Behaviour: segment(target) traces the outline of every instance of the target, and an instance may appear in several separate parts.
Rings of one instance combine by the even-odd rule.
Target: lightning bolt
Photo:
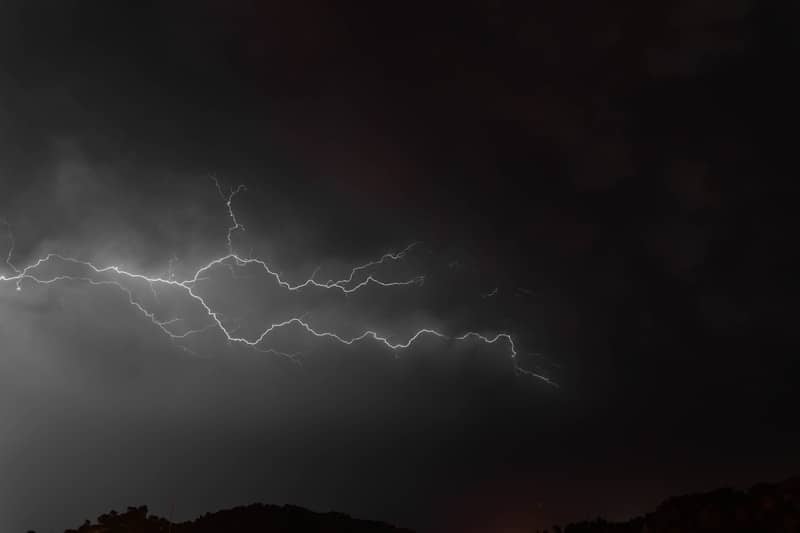
[[[9,249],[4,261],[11,273],[0,275],[0,282],[14,283],[17,291],[22,291],[22,283],[26,281],[41,285],[49,285],[65,281],[82,282],[94,286],[109,286],[117,289],[127,296],[128,303],[182,349],[193,354],[189,348],[179,342],[206,331],[216,330],[222,333],[229,343],[241,344],[256,350],[280,355],[297,362],[297,354],[287,354],[266,346],[266,339],[273,332],[291,325],[298,326],[314,337],[330,339],[345,345],[351,345],[369,340],[381,344],[395,352],[407,349],[422,337],[431,336],[454,341],[476,340],[486,344],[507,343],[514,370],[519,374],[532,377],[554,386],[559,386],[546,376],[521,367],[517,363],[518,352],[512,337],[509,333],[499,333],[489,336],[473,331],[454,336],[429,328],[420,329],[403,342],[392,342],[388,336],[369,329],[354,337],[344,337],[334,332],[317,330],[308,321],[307,314],[270,325],[256,336],[248,338],[237,334],[238,328],[227,326],[221,313],[214,310],[209,302],[197,292],[197,283],[210,279],[210,271],[216,266],[227,266],[233,272],[234,267],[256,266],[286,291],[302,291],[310,287],[350,294],[372,285],[388,288],[424,284],[424,275],[398,281],[385,281],[374,277],[370,270],[389,262],[402,261],[419,242],[413,242],[400,251],[386,253],[377,259],[353,267],[346,277],[321,283],[315,280],[319,267],[303,282],[292,284],[261,259],[241,256],[234,251],[233,234],[246,229],[238,220],[232,206],[235,195],[247,190],[243,184],[225,193],[218,179],[212,177],[231,223],[226,232],[226,254],[213,259],[198,269],[188,279],[176,280],[173,264],[178,261],[177,256],[170,259],[166,277],[148,275],[131,271],[119,265],[99,266],[94,263],[52,252],[40,257],[26,266],[19,268],[13,262],[15,243],[12,227],[6,220],[0,219],[7,229]],[[184,293],[201,308],[208,321],[202,327],[191,329],[179,327],[186,319],[175,317],[164,320],[137,297],[130,284],[146,283],[157,302],[159,289],[172,288]],[[38,273],[46,266],[60,265],[83,269],[83,274],[64,273],[43,277]]]

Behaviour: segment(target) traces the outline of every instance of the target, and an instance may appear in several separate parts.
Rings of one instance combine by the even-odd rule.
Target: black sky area
[[[521,348],[519,364],[549,375],[560,387],[513,375],[499,346],[454,351],[432,342],[397,359],[371,346],[321,348],[304,374],[258,352],[210,343],[211,354],[195,358],[177,349],[114,292],[73,284],[34,287],[17,295],[13,284],[0,282],[0,531],[70,528],[110,508],[147,503],[158,514],[183,519],[224,507],[259,501],[336,510],[426,531],[483,531],[514,526],[543,527],[602,514],[615,519],[643,512],[669,494],[781,479],[800,472],[795,263],[796,131],[798,7],[769,2],[706,0],[666,2],[433,2],[425,3],[233,2],[66,2],[26,0],[0,4],[0,215],[14,227],[16,264],[23,264],[54,248],[88,259],[122,261],[148,272],[163,272],[174,253],[184,274],[224,249],[226,214],[209,175],[229,186],[248,185],[233,204],[246,230],[235,239],[299,280],[325,259],[349,266],[420,240],[424,245],[408,260],[429,275],[419,300],[367,295],[348,304],[347,316],[408,329],[431,317],[451,329],[478,321],[494,331],[511,331]],[[420,303],[424,314],[397,310]]]

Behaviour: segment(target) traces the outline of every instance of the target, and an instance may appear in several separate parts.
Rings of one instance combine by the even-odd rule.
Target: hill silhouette
[[[87,522],[77,529],[69,529],[64,533],[182,533],[253,532],[258,531],[304,533],[411,533],[410,530],[397,528],[381,522],[354,519],[345,514],[335,512],[317,513],[300,507],[288,505],[283,506],[254,504],[206,514],[194,520],[180,523],[173,523],[163,518],[148,514],[147,506],[131,507],[125,512],[119,513],[115,511],[100,516],[95,524]]]
[[[572,524],[562,528],[556,527],[552,531],[558,533],[688,533],[696,532],[757,533],[800,533],[800,477],[794,477],[780,483],[756,485],[745,491],[726,488],[704,493],[674,497],[666,500],[651,513],[623,522],[610,522],[603,519]]]
[[[725,488],[703,493],[674,497],[666,500],[651,512],[624,522],[611,522],[604,519],[574,523],[563,527],[558,526],[540,533],[689,533],[697,532],[757,533],[800,533],[800,475],[779,483],[756,485],[745,491]],[[112,511],[99,517],[96,523],[85,522],[79,529],[69,529],[64,533],[203,533],[236,532],[332,533],[413,533],[408,529],[396,528],[386,523],[354,519],[345,514],[335,512],[317,513],[300,507],[254,504],[206,514],[192,521],[173,523],[163,518],[149,514],[146,506],[130,507],[124,512]]]

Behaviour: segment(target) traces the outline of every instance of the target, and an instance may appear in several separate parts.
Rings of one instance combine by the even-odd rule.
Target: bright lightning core
[[[275,353],[296,360],[292,354],[279,352],[267,346],[267,337],[276,330],[289,326],[298,326],[312,336],[330,339],[346,345],[364,342],[377,342],[396,352],[407,349],[424,335],[459,341],[471,339],[487,344],[506,343],[515,372],[555,385],[548,377],[520,367],[517,362],[517,349],[511,334],[501,332],[489,336],[471,330],[453,336],[428,327],[420,329],[404,341],[392,342],[387,334],[367,329],[354,337],[343,336],[335,332],[315,329],[308,321],[305,315],[297,316],[263,327],[260,334],[248,337],[236,334],[236,328],[226,325],[222,313],[197,292],[198,283],[208,279],[211,270],[218,266],[237,267],[252,266],[260,269],[286,291],[293,292],[313,288],[350,294],[372,285],[384,288],[402,288],[422,285],[425,278],[421,276],[403,280],[385,281],[372,275],[373,268],[386,263],[400,261],[419,243],[413,243],[398,252],[387,253],[375,260],[353,267],[345,278],[322,283],[314,279],[316,273],[301,283],[292,284],[284,279],[263,260],[235,253],[232,239],[233,233],[246,230],[239,221],[232,206],[235,196],[247,189],[242,184],[226,193],[218,180],[213,178],[232,225],[227,228],[226,239],[227,253],[204,264],[187,279],[176,281],[172,266],[176,258],[170,259],[170,269],[167,277],[154,276],[132,271],[120,265],[101,266],[75,258],[55,253],[49,253],[22,267],[16,266],[13,261],[15,242],[12,227],[7,221],[0,219],[7,229],[9,246],[5,259],[8,274],[0,275],[0,282],[14,283],[17,291],[21,291],[24,281],[45,285],[66,281],[77,281],[99,286],[114,286],[126,295],[130,304],[177,345],[186,350],[185,340],[204,331],[215,329],[222,333],[229,342],[245,345],[259,351]],[[185,317],[160,318],[159,313],[137,296],[133,286],[144,282],[157,301],[159,290],[170,288],[180,290],[192,300],[206,318],[203,326],[193,329],[179,329],[180,323],[185,321]],[[55,272],[44,276],[44,271]]]

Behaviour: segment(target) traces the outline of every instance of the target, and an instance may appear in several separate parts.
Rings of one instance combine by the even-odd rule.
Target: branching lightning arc
[[[516,373],[541,380],[553,386],[558,385],[546,376],[519,366],[517,362],[517,348],[511,335],[503,332],[490,335],[469,331],[459,335],[449,335],[431,328],[420,329],[403,342],[392,342],[387,335],[369,329],[354,337],[345,337],[334,332],[316,330],[303,315],[266,326],[259,335],[248,337],[236,335],[236,329],[225,324],[220,312],[214,310],[207,299],[198,294],[196,287],[215,266],[235,267],[253,266],[261,269],[286,291],[302,291],[310,287],[350,294],[370,285],[385,287],[397,287],[420,285],[424,282],[424,275],[398,281],[384,281],[376,278],[369,272],[375,267],[389,262],[400,261],[419,243],[415,242],[400,251],[387,253],[375,260],[353,267],[345,278],[323,282],[314,280],[317,270],[304,282],[293,284],[285,280],[264,261],[253,257],[240,255],[234,251],[233,234],[246,229],[238,220],[232,204],[236,195],[247,190],[242,184],[226,193],[218,180],[212,177],[231,222],[226,234],[226,254],[213,259],[198,269],[187,279],[177,281],[173,270],[174,256],[169,262],[169,271],[166,277],[148,275],[131,271],[119,265],[102,266],[58,253],[48,253],[21,267],[14,264],[15,240],[12,226],[6,219],[0,219],[7,229],[8,249],[4,261],[9,273],[0,275],[0,282],[13,283],[17,291],[21,291],[24,282],[47,285],[65,281],[83,282],[93,286],[112,286],[122,291],[132,306],[182,349],[189,349],[179,342],[202,332],[215,329],[222,333],[229,342],[241,344],[260,351],[273,353],[294,359],[294,356],[265,347],[267,337],[278,329],[293,325],[299,327],[315,337],[331,339],[346,345],[372,340],[394,351],[407,349],[424,335],[459,341],[471,339],[488,344],[504,342],[508,345],[510,357]],[[159,288],[170,287],[182,291],[201,308],[208,322],[199,328],[182,331],[175,327],[183,318],[160,319],[158,314],[137,298],[133,289],[125,285],[125,282],[146,282],[156,299]],[[83,269],[84,274],[80,275],[65,272],[44,277],[39,273],[44,267],[59,265]]]

